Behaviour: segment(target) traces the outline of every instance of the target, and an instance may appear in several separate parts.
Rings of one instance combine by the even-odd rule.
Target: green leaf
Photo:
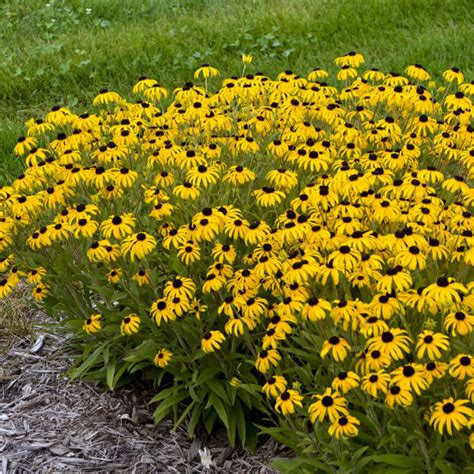
[[[237,426],[236,425],[236,416],[234,411],[230,411],[228,415],[228,422],[227,433],[230,445],[233,449],[235,447]]]
[[[194,407],[197,403],[198,402],[193,401],[192,402],[188,404],[188,405],[183,411],[179,418],[178,418],[174,424],[174,430],[182,424],[182,423]]]
[[[229,401],[226,391],[223,385],[217,381],[212,379],[207,381],[206,385],[211,391],[217,395],[226,403],[230,402]]]
[[[213,408],[216,412],[226,428],[230,427],[229,426],[229,420],[227,411],[226,406],[222,400],[216,395],[213,392],[210,396],[205,408]]]
[[[444,460],[439,458],[435,460],[434,465],[442,474],[451,474],[456,471],[455,470],[451,464]]]
[[[187,427],[187,431],[189,436],[192,437],[197,426],[201,418],[201,417],[203,410],[202,405],[195,405],[191,416]]]
[[[69,371],[69,375],[72,380],[79,378],[98,361],[104,349],[109,343],[108,341],[106,344],[101,345],[90,355],[77,367]]]
[[[181,401],[182,401],[189,396],[186,391],[183,390],[168,398],[162,402],[159,405],[154,412],[153,417],[156,424],[162,421],[172,410],[178,406]]]
[[[369,456],[369,459],[373,462],[377,463],[381,463],[406,469],[412,469],[419,468],[421,463],[418,459],[404,455],[400,454],[384,454],[378,455]]]
[[[116,366],[116,361],[114,357],[107,365],[106,368],[106,383],[110,390],[114,389],[115,372]]]
[[[162,390],[150,400],[150,403],[154,403],[165,399],[173,395],[181,389],[177,386],[173,386]]]
[[[210,410],[204,421],[204,425],[208,434],[211,434],[213,428],[216,420],[217,420],[217,412],[214,410]]]
[[[125,363],[124,364],[123,363],[117,371],[116,369],[116,371],[113,383],[114,387],[116,387],[121,377],[127,369],[129,366],[129,364]]]
[[[288,458],[277,458],[272,461],[272,466],[281,472],[290,474],[291,473],[297,474],[304,473],[308,474],[318,472],[325,472],[332,473],[333,471],[330,467],[322,462],[318,461],[314,459],[302,458],[296,458],[292,459]]]
[[[233,413],[236,419],[237,431],[242,444],[245,446],[246,442],[247,425],[244,411],[240,402],[237,400],[233,408]]]

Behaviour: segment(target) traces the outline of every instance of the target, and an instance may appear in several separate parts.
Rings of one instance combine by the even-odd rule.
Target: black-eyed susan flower
[[[194,262],[199,261],[201,255],[200,250],[200,246],[195,242],[191,240],[186,241],[178,250],[177,254],[185,264],[185,265],[189,265]]]
[[[451,376],[460,380],[464,380],[465,378],[469,378],[474,376],[474,358],[470,354],[466,354],[460,353],[455,358],[450,361],[448,371]]]
[[[84,321],[83,328],[84,331],[88,334],[93,334],[101,330],[101,321],[102,315],[98,314],[92,314],[88,319]]]
[[[18,155],[23,155],[27,152],[31,152],[32,149],[37,148],[38,142],[37,138],[33,136],[23,136],[18,138],[17,142],[14,148],[14,153]]]
[[[255,365],[258,371],[264,374],[269,370],[271,366],[276,367],[281,360],[281,356],[277,350],[273,349],[269,349],[267,350],[263,350],[258,353],[257,359]]]
[[[332,436],[337,439],[354,437],[358,435],[360,422],[356,417],[349,415],[343,415],[333,421],[328,430],[328,433]]]
[[[108,253],[106,247],[111,245],[108,240],[104,240],[100,241],[96,241],[92,242],[88,249],[86,253],[88,259],[92,262],[99,262],[103,261],[107,259]]]
[[[286,340],[286,333],[281,329],[277,327],[271,327],[267,329],[267,330],[262,340],[262,348],[265,350],[269,348],[276,349],[280,341]]]
[[[349,414],[347,407],[347,400],[338,393],[331,390],[331,388],[326,388],[323,394],[315,395],[312,397],[318,400],[309,406],[308,412],[310,420],[313,424],[317,421],[323,421],[327,416],[332,423],[341,416],[348,416]]]
[[[424,289],[422,294],[432,299],[436,303],[441,306],[447,306],[453,303],[459,303],[461,299],[460,293],[464,293],[467,291],[464,285],[455,281],[454,278],[442,276],[435,283],[431,284]]]
[[[362,54],[355,51],[352,51],[344,55],[336,58],[334,62],[339,67],[350,66],[356,68],[364,64],[365,60]]]
[[[430,384],[434,379],[438,379],[443,377],[447,371],[448,367],[448,364],[438,361],[431,361],[425,364],[425,374]]]
[[[418,395],[429,386],[429,379],[426,378],[425,372],[425,368],[422,364],[410,363],[398,368],[391,372],[391,382],[401,387],[414,391]]]
[[[101,89],[103,90],[100,90],[98,95],[93,99],[93,104],[94,106],[101,105],[105,105],[113,103],[120,103],[122,99],[118,93],[105,89]]]
[[[239,185],[243,185],[248,183],[254,181],[256,177],[255,173],[248,168],[244,166],[238,165],[234,165],[227,171],[223,177],[223,182],[228,182],[235,186]]]
[[[430,330],[426,330],[418,335],[418,340],[416,346],[417,353],[417,357],[421,359],[426,355],[430,360],[434,360],[438,359],[442,357],[442,352],[440,351],[445,351],[449,349],[449,341],[448,337],[440,333],[436,333]]]
[[[262,387],[262,391],[267,397],[271,397],[276,398],[284,392],[285,392],[287,385],[286,379],[282,376],[278,375],[273,376],[268,378],[266,382]]]
[[[312,321],[318,321],[324,319],[329,311],[331,310],[331,304],[327,301],[321,298],[313,297],[308,300],[301,313],[303,318]]]
[[[150,284],[150,272],[145,269],[141,269],[133,275],[132,278],[139,286],[142,286]]]
[[[357,69],[353,68],[348,65],[343,65],[337,74],[336,79],[342,81],[346,81],[353,78],[357,77]]]
[[[128,213],[120,216],[118,215],[109,218],[102,222],[100,226],[100,230],[103,236],[107,239],[113,238],[118,239],[122,239],[133,232],[136,220],[132,214]]]
[[[207,331],[203,336],[201,340],[201,348],[203,352],[208,353],[213,352],[220,349],[222,344],[225,340],[225,336],[220,331],[216,330]]]
[[[338,373],[338,375],[334,378],[332,382],[331,387],[338,392],[343,395],[350,391],[350,390],[359,386],[360,382],[360,378],[355,372],[351,371],[345,372],[347,371],[343,371]]]
[[[277,412],[283,415],[290,415],[295,413],[296,407],[302,407],[302,402],[303,398],[297,390],[291,389],[287,389],[276,398],[275,408]]]
[[[0,258],[0,273],[4,273],[7,272],[8,268],[13,264],[14,260],[14,255],[12,254],[10,254],[6,256]]]
[[[125,256],[129,256],[132,262],[137,258],[142,259],[155,249],[156,245],[156,239],[151,235],[147,233],[143,232],[139,232],[131,235],[127,237],[122,241],[121,246],[121,254]]]
[[[114,268],[107,273],[107,280],[112,284],[117,284],[121,279],[123,275],[123,273],[122,269],[118,268]]]
[[[40,283],[36,285],[36,286],[32,291],[32,295],[35,300],[35,301],[39,302],[44,300],[48,295],[50,291],[50,287],[44,283]]]
[[[452,396],[435,404],[429,422],[441,435],[446,430],[449,435],[453,435],[453,428],[459,430],[467,426],[474,414],[472,409],[466,406],[469,402],[469,400],[455,400]]]
[[[122,318],[120,326],[120,330],[122,335],[130,336],[138,332],[140,327],[141,320],[139,316],[135,313],[131,313]]]
[[[413,396],[410,391],[407,387],[402,387],[395,384],[391,384],[386,394],[385,403],[388,407],[393,408],[397,406],[406,407],[410,406],[413,402]]]
[[[203,64],[195,71],[194,76],[194,78],[198,78],[202,76],[205,79],[214,77],[218,75],[219,75],[219,71],[215,68],[207,64]]]
[[[430,75],[422,65],[418,64],[413,64],[415,65],[408,66],[405,70],[406,74],[416,81],[426,81],[430,80],[431,76]]]
[[[331,353],[332,357],[337,361],[343,361],[346,357],[349,350],[350,352],[350,346],[346,340],[346,339],[340,336],[333,336],[325,341],[321,350],[320,355],[323,359],[327,354]]]
[[[399,328],[390,328],[390,330],[384,332],[379,336],[374,337],[368,340],[368,346],[369,350],[375,350],[379,351],[383,354],[385,354],[395,360],[399,360],[403,358],[403,353],[409,353],[411,340],[406,331]]]
[[[276,189],[277,188],[269,186],[265,186],[260,189],[253,191],[253,195],[254,195],[258,204],[263,207],[270,207],[280,203],[285,197],[285,193]]]
[[[363,319],[361,325],[360,332],[366,337],[380,336],[384,332],[389,330],[388,324],[382,319],[376,316],[370,316]]]
[[[94,220],[87,217],[79,218],[76,223],[72,225],[71,229],[74,235],[77,239],[81,237],[92,237],[97,230],[99,226],[98,222]]]
[[[361,389],[373,397],[377,397],[379,392],[384,394],[387,392],[388,386],[390,382],[390,375],[383,371],[382,369],[377,372],[373,373],[369,373],[362,378],[361,385]]]
[[[443,78],[448,82],[452,82],[456,81],[459,85],[460,84],[464,82],[464,76],[463,74],[458,67],[453,67],[443,72]]]
[[[191,300],[194,295],[196,290],[196,286],[194,282],[191,278],[179,276],[177,276],[172,280],[166,282],[164,290],[164,296],[171,300],[176,297]]]
[[[449,313],[445,318],[444,324],[445,329],[450,332],[452,336],[459,335],[464,336],[469,334],[472,332],[474,325],[474,316],[464,311],[457,311]]]
[[[160,326],[162,321],[166,323],[171,320],[176,320],[176,314],[172,310],[171,305],[167,299],[159,299],[154,301],[150,309],[150,312],[152,317],[158,326]]]
[[[216,184],[219,175],[218,170],[215,166],[209,166],[202,164],[198,166],[189,170],[186,177],[188,182],[190,182],[193,186],[205,188],[212,184]]]
[[[11,294],[17,283],[11,278],[0,277],[0,299],[3,299],[10,294]]]
[[[47,274],[47,270],[43,267],[38,267],[31,270],[30,271],[27,276],[28,280],[32,283],[37,284],[42,281],[43,277]]]
[[[169,363],[172,358],[172,352],[164,348],[161,348],[155,355],[153,361],[156,366],[161,368],[165,368]]]

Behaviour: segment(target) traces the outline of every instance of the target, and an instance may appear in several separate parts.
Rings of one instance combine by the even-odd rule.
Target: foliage
[[[473,86],[456,67],[447,70],[439,83],[420,65],[408,66],[405,76],[372,69],[360,70],[364,57],[354,51],[336,59],[338,88],[328,84],[328,71],[316,68],[305,78],[284,71],[275,80],[261,74],[246,74],[252,59],[244,57],[242,77],[225,79],[216,93],[218,70],[204,63],[195,73],[195,81],[174,90],[173,96],[155,80],[143,77],[133,88],[136,101],[128,101],[116,92],[103,90],[93,99],[94,112],[78,114],[56,106],[41,120],[31,120],[13,152],[25,160],[26,172],[0,191],[0,297],[6,297],[25,278],[33,285],[32,296],[73,335],[80,352],[70,376],[102,381],[111,389],[143,376],[155,384],[155,421],[173,414],[177,424],[186,421],[190,436],[199,422],[210,431],[218,424],[226,428],[230,441],[255,446],[258,431],[273,436],[299,454],[297,460],[275,460],[287,472],[412,471],[460,472],[469,468],[469,432],[472,422],[474,359],[471,355],[474,301],[473,266],[474,143],[471,128]]]

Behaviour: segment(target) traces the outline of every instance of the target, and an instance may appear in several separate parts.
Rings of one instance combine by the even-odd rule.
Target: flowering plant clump
[[[436,83],[421,65],[408,66],[405,76],[372,69],[358,72],[365,59],[357,52],[336,58],[338,87],[327,84],[327,71],[316,68],[305,78],[287,71],[272,79],[260,73],[225,79],[217,92],[210,92],[219,70],[204,64],[194,75],[205,87],[188,83],[170,93],[155,80],[142,77],[132,90],[139,98],[131,103],[113,91],[102,90],[93,102],[94,112],[78,115],[56,106],[41,120],[30,120],[14,151],[26,164],[26,172],[0,191],[0,297],[6,297],[21,280],[29,280],[33,296],[72,333],[82,352],[70,374],[106,382],[110,389],[140,376],[154,381],[157,422],[173,412],[178,424],[186,420],[190,434],[200,422],[211,432],[216,423],[225,426],[231,442],[254,444],[257,430],[270,434],[301,454],[306,469],[331,472],[389,465],[407,470],[455,472],[469,465],[469,444],[473,447],[474,356],[472,352],[474,231],[474,137],[472,127],[474,87],[456,67],[445,72],[443,84]],[[253,58],[244,57],[244,73]]]

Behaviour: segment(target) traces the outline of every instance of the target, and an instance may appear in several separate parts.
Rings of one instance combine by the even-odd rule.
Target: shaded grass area
[[[40,116],[53,105],[67,105],[80,112],[89,107],[89,101],[103,86],[126,94],[139,76],[146,75],[156,78],[166,87],[173,87],[191,79],[194,69],[204,62],[212,63],[226,75],[240,74],[241,68],[240,55],[245,52],[255,55],[250,71],[261,71],[271,75],[287,68],[304,75],[317,65],[334,71],[333,58],[354,49],[364,53],[368,65],[401,73],[406,65],[419,61],[437,77],[447,67],[460,66],[468,79],[473,79],[472,0],[155,0],[127,1],[121,0],[5,0],[0,6],[0,184],[19,172],[21,164],[11,157],[11,151],[26,119],[32,116]]]

